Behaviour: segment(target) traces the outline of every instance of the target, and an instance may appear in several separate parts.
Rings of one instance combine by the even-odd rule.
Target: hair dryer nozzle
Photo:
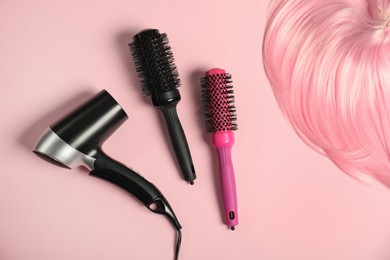
[[[89,168],[93,168],[91,166],[95,160],[87,155],[82,153],[71,146],[65,142],[50,128],[48,128],[32,151],[42,158],[56,165],[68,168],[74,168],[81,165],[85,165]]]

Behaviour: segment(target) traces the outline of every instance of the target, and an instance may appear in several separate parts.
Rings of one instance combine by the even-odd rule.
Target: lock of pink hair
[[[378,181],[390,187],[390,0],[271,0],[268,13],[263,45],[263,62],[267,76],[274,91],[277,102],[297,133],[310,147],[331,159],[340,169],[354,177],[368,181]]]

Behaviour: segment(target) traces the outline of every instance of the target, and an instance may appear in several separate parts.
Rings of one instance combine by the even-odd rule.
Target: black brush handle
[[[176,89],[168,91],[152,95],[152,101],[153,105],[162,111],[164,115],[168,129],[169,134],[173,148],[175,153],[182,173],[185,180],[190,183],[193,184],[196,177],[195,171],[186,137],[183,129],[177,114],[176,107],[181,98],[179,91]]]
[[[140,175],[119,162],[106,155],[101,149],[97,149],[93,157],[95,158],[94,168],[90,173],[91,176],[99,177],[120,187],[132,194],[146,206],[150,210],[155,213],[166,215],[172,223],[179,230],[181,227],[169,203],[155,185],[148,181]]]
[[[161,112],[162,111],[165,118],[173,148],[175,153],[181,170],[183,175],[184,179],[192,184],[196,178],[195,171],[192,159],[186,137],[178,116],[176,108],[176,104],[172,104],[169,106],[160,107]]]

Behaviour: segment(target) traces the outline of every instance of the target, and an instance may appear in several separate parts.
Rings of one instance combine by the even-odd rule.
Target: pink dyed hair
[[[281,109],[287,117],[298,134],[309,146],[331,159],[341,170],[357,178],[367,180],[376,180],[390,187],[390,0],[272,0],[269,9],[263,47],[263,58],[265,70]]]

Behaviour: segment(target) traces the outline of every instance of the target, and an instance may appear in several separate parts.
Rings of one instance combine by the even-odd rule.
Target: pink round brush
[[[204,109],[206,120],[205,122],[207,131],[212,133],[212,143],[217,151],[219,159],[220,174],[225,211],[224,215],[228,226],[233,230],[238,223],[236,187],[232,160],[231,155],[231,149],[234,143],[234,130],[237,130],[236,118],[234,102],[233,88],[231,79],[231,75],[226,73],[223,69],[214,68],[206,72],[206,77],[202,78],[202,93]]]

